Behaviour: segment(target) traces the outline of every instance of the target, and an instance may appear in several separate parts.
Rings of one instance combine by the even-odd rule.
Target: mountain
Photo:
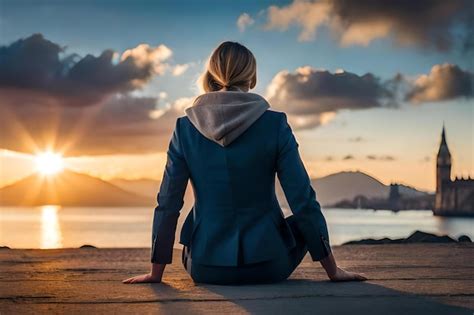
[[[369,198],[377,197],[380,198],[386,198],[389,194],[390,186],[384,184],[373,177],[362,172],[357,171],[355,172],[347,171],[336,173],[323,177],[310,180],[314,189],[315,189],[318,201],[325,206],[334,204],[345,199],[351,200],[358,195],[363,195]],[[125,190],[133,192],[142,195],[155,198],[160,186],[160,181],[145,179],[134,180],[114,179],[110,182]],[[426,195],[427,193],[405,185],[399,185],[399,191],[401,195],[412,197]],[[287,205],[283,191],[277,180],[276,190],[278,199],[282,205]],[[192,203],[192,190],[189,186],[185,197],[187,201]]]
[[[345,199],[351,200],[358,195],[362,195],[368,198],[387,198],[389,194],[390,186],[383,184],[378,180],[371,176],[359,171],[354,172],[350,171],[345,171],[328,175],[320,178],[312,179],[312,185],[316,193],[317,198],[320,203],[325,206],[334,204]],[[422,192],[408,186],[400,185],[399,190],[401,195],[412,196],[419,196],[427,194],[426,192]],[[283,205],[287,205],[282,189],[277,184],[277,194],[278,198]]]
[[[156,198],[160,185],[160,181],[148,179],[129,180],[121,179],[114,179],[107,181],[66,170],[52,177],[44,177],[38,174],[34,174],[10,185],[0,188],[0,205],[13,205],[34,206],[48,204],[59,204],[66,206],[156,206]],[[345,199],[351,200],[358,195],[363,195],[369,198],[388,198],[390,187],[382,183],[376,179],[362,172],[340,172],[312,180],[312,185],[315,190],[318,201],[325,207]],[[399,185],[400,195],[411,196],[420,196],[428,194],[405,185]],[[191,207],[193,203],[192,185],[188,185],[185,197],[186,207]],[[283,191],[277,180],[276,191],[280,204],[288,206]]]
[[[428,192],[417,190],[417,189],[410,186],[400,184],[399,187],[399,191],[401,195],[409,197],[414,197],[425,196],[429,194]]]
[[[53,176],[43,176],[39,174],[33,174],[10,185],[0,188],[0,205],[5,206],[9,205],[16,206],[35,206],[51,204],[58,204],[64,206],[154,206],[155,202],[154,198],[149,198],[127,191],[101,179],[67,170],[65,170]]]
[[[161,180],[145,179],[139,179],[135,180],[115,178],[110,180],[109,182],[123,189],[146,197],[151,198],[155,201],[160,188]],[[184,197],[184,204],[183,209],[191,208],[194,203],[194,197],[191,184],[189,182]]]
[[[142,179],[132,180],[126,179],[117,178],[107,181],[114,185],[123,189],[127,191],[132,192],[136,194],[148,197],[156,198],[157,193],[159,190],[161,182],[157,180],[147,179]]]

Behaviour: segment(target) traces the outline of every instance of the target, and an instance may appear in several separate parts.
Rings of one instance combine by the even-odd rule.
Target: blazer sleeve
[[[157,197],[157,206],[155,207],[152,230],[151,263],[170,264],[172,260],[176,228],[179,215],[184,203],[184,196],[188,182],[190,176],[188,166],[185,160],[181,146],[180,139],[179,124],[180,118],[178,118],[169,145],[167,153],[167,160],[160,188]]]
[[[284,112],[279,125],[278,140],[277,175],[296,222],[296,226],[301,233],[307,245],[308,249],[313,261],[320,260],[326,257],[331,253],[331,249],[326,221],[321,211],[321,207],[316,198],[316,194],[311,185],[311,182],[300,156],[298,148],[299,146],[288,123],[286,114]]]

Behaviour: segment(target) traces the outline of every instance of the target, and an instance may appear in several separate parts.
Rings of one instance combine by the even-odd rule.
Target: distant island
[[[320,178],[312,179],[312,186],[316,192],[317,198],[321,205],[328,208],[369,209],[383,209],[396,211],[403,210],[431,210],[434,204],[434,193],[421,191],[409,186],[398,184],[385,185],[374,177],[359,171],[346,171],[333,174]],[[277,195],[279,200],[283,205],[288,206],[280,185],[277,185]],[[394,196],[399,200],[394,204]]]
[[[394,183],[389,185],[389,192],[386,196],[369,198],[364,195],[357,195],[351,200],[345,199],[331,205],[331,207],[340,208],[348,208],[352,209],[356,208],[360,209],[389,210],[395,211],[408,210],[432,210],[435,202],[435,194],[418,191],[413,188]]]

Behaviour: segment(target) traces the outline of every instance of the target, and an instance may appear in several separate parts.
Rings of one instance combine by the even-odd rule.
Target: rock
[[[469,237],[465,235],[461,235],[458,239],[458,242],[461,242],[472,243],[472,241]]]
[[[86,244],[79,247],[82,249],[92,249],[90,248],[94,249],[98,248],[92,245]]]
[[[407,243],[451,243],[456,242],[456,240],[446,235],[440,236],[433,234],[420,231],[416,231],[408,237],[405,241]]]
[[[371,239],[366,239],[350,241],[343,244],[344,245],[358,245],[356,244],[363,245],[368,245],[383,244],[402,243],[403,243],[404,239],[392,239],[388,238],[376,239],[369,238]]]
[[[420,231],[416,231],[407,238],[392,239],[388,238],[376,239],[366,239],[350,241],[341,245],[363,245],[386,244],[391,244],[414,243],[456,243],[456,240],[446,235],[440,236],[433,234]],[[470,238],[464,235],[459,238],[458,242],[471,242]]]

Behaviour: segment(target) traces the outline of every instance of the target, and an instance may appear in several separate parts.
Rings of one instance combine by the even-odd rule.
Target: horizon
[[[137,177],[125,176],[117,176],[117,174],[110,176],[104,176],[103,174],[88,170],[87,168],[83,169],[75,163],[77,157],[62,157],[64,167],[58,173],[64,170],[67,170],[97,178],[108,182],[119,179],[123,180],[136,181],[142,180],[161,181],[162,173],[157,176],[146,177],[146,176]],[[332,173],[327,173],[323,175],[315,176],[309,171],[310,179],[315,180],[341,173],[362,173],[371,177],[383,184],[387,186],[393,183],[410,187],[423,192],[433,193],[436,190],[423,187],[417,187],[416,185],[398,180],[385,181],[379,176],[368,171],[355,168],[356,169],[345,169],[337,170]],[[34,165],[38,155],[23,154],[6,150],[0,150],[0,159],[5,156],[5,151],[8,151],[6,155],[14,154],[15,155],[24,155],[30,165],[26,168],[31,170],[28,172],[23,172],[23,176],[12,176],[14,177],[7,182],[2,175],[2,181],[0,183],[0,189],[7,186],[13,185],[17,182],[30,176],[40,173],[40,171],[36,170]],[[451,174],[451,179],[453,180],[458,178],[463,179],[469,179],[474,178],[469,171],[467,174]],[[163,159],[162,161],[163,165],[167,162]],[[365,157],[369,160],[369,154]],[[158,169],[163,170],[164,166]],[[51,174],[50,176],[55,176],[55,174]],[[305,165],[308,163],[304,160]],[[85,157],[88,158],[95,158],[93,157]]]
[[[122,180],[131,182],[142,181],[151,181],[159,183],[161,182],[161,178],[142,177],[136,178],[132,178],[114,177],[104,178],[88,173],[77,171],[67,167],[65,167],[53,175],[47,175],[43,174],[39,171],[32,172],[27,175],[6,184],[0,187],[0,189],[8,186],[12,186],[21,181],[34,176],[39,177],[43,177],[44,179],[53,180],[64,172],[69,172],[74,173],[80,175],[84,175],[93,178],[101,180],[117,187],[126,191],[130,193],[135,193],[135,192],[125,189],[114,184],[113,181]],[[318,177],[310,177],[311,180],[320,180],[331,176],[336,175],[347,173],[357,173],[365,175],[379,182],[383,185],[388,186],[391,184],[396,184],[412,188],[422,192],[433,194],[436,191],[430,191],[417,188],[406,183],[398,182],[385,183],[380,180],[377,176],[365,172],[360,170],[344,170]]]
[[[57,0],[35,2],[0,0],[0,123],[2,127],[0,138],[0,188],[34,172],[36,156],[48,150],[63,156],[65,167],[102,179],[120,178],[127,179],[146,178],[161,180],[166,159],[166,150],[175,121],[200,93],[195,83],[213,49],[223,40],[235,40],[245,45],[257,56],[258,82],[253,92],[265,96],[273,109],[286,112],[300,146],[300,153],[311,178],[318,178],[344,171],[360,171],[387,185],[394,182],[431,192],[435,190],[436,153],[438,149],[442,126],[446,125],[447,141],[453,157],[452,177],[474,177],[474,76],[472,31],[469,27],[469,2],[458,0],[449,3],[429,3],[433,16],[424,11],[413,17],[414,5],[381,6],[377,9],[365,8],[364,19],[358,19],[356,6],[348,4],[339,9],[330,1],[240,1],[229,6],[213,0],[196,3],[164,3],[116,1],[113,6],[106,1],[68,1],[67,5]],[[213,7],[212,19],[207,19],[209,6]]]

